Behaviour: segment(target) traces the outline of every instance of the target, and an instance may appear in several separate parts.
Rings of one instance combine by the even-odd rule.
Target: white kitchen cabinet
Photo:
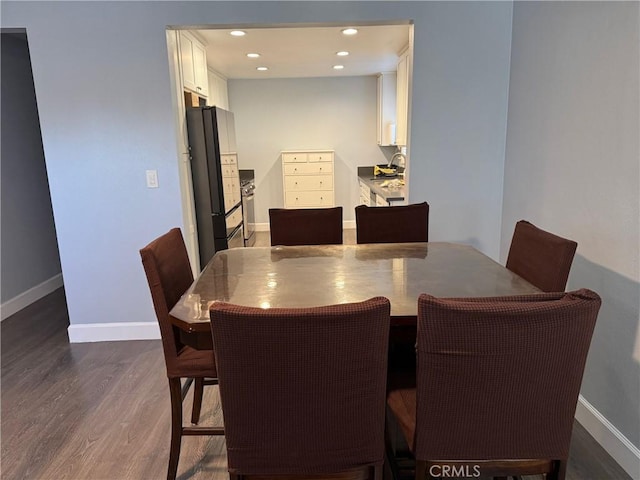
[[[306,151],[284,151],[280,154],[282,158],[283,178],[284,204],[285,208],[308,208],[333,207],[335,202],[334,181],[334,152],[330,150],[308,150]]]
[[[397,83],[397,72],[381,73],[377,75],[377,143],[381,146],[396,145],[396,123]]]
[[[220,107],[225,110],[229,110],[228,89],[227,79],[212,69],[208,69],[208,84],[209,88],[208,90],[207,105]]]
[[[397,67],[397,85],[396,108],[396,144],[399,146],[406,146],[408,135],[408,112],[409,72],[410,71],[409,64],[410,60],[408,46],[400,55]]]
[[[182,74],[182,82],[184,88],[204,98],[208,97],[208,78],[206,54],[206,50],[203,44],[193,35],[186,31],[181,31],[179,36],[180,48],[180,62]]]

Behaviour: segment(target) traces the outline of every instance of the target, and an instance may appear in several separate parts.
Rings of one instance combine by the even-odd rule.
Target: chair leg
[[[198,424],[200,416],[203,395],[204,385],[204,378],[195,378],[194,395],[192,412],[191,423],[194,424]]]
[[[167,480],[175,480],[177,473],[178,462],[181,447],[182,427],[182,388],[180,378],[169,378],[169,384],[171,403],[171,437]]]

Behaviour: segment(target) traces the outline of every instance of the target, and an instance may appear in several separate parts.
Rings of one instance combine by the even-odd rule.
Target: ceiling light
[[[345,35],[354,35],[358,33],[358,30],[354,28],[345,28],[347,29],[343,29],[342,32]]]
[[[338,56],[348,56],[349,54],[349,52],[345,51],[340,51],[335,54]]]
[[[256,58],[260,57],[260,54],[256,53],[248,53],[246,56],[250,58]]]
[[[267,71],[268,69],[268,67],[262,66],[258,67],[257,66],[256,70],[261,71]]]
[[[342,65],[335,65],[334,64],[333,69],[338,70],[344,69],[344,66]]]
[[[239,37],[246,35],[246,32],[241,30],[234,30],[230,32],[230,35],[234,36]]]

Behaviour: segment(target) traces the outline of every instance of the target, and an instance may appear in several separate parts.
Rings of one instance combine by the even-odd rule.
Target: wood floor
[[[69,344],[67,334],[68,319],[63,288],[1,322],[1,434],[1,466],[3,479],[54,480],[166,479],[169,442],[170,412],[168,387],[160,341],[140,341]],[[178,469],[178,478],[182,480],[227,480],[224,437],[185,437]],[[567,478],[571,480],[625,480],[629,478],[580,425],[576,422]],[[222,421],[216,386],[205,389],[201,424],[219,425]]]

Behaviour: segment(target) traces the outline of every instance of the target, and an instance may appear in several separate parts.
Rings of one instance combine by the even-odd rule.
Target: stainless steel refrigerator
[[[205,267],[215,252],[229,248],[244,246],[242,209],[233,113],[224,110],[217,107],[189,107],[187,111],[187,124],[196,218],[201,269]]]

